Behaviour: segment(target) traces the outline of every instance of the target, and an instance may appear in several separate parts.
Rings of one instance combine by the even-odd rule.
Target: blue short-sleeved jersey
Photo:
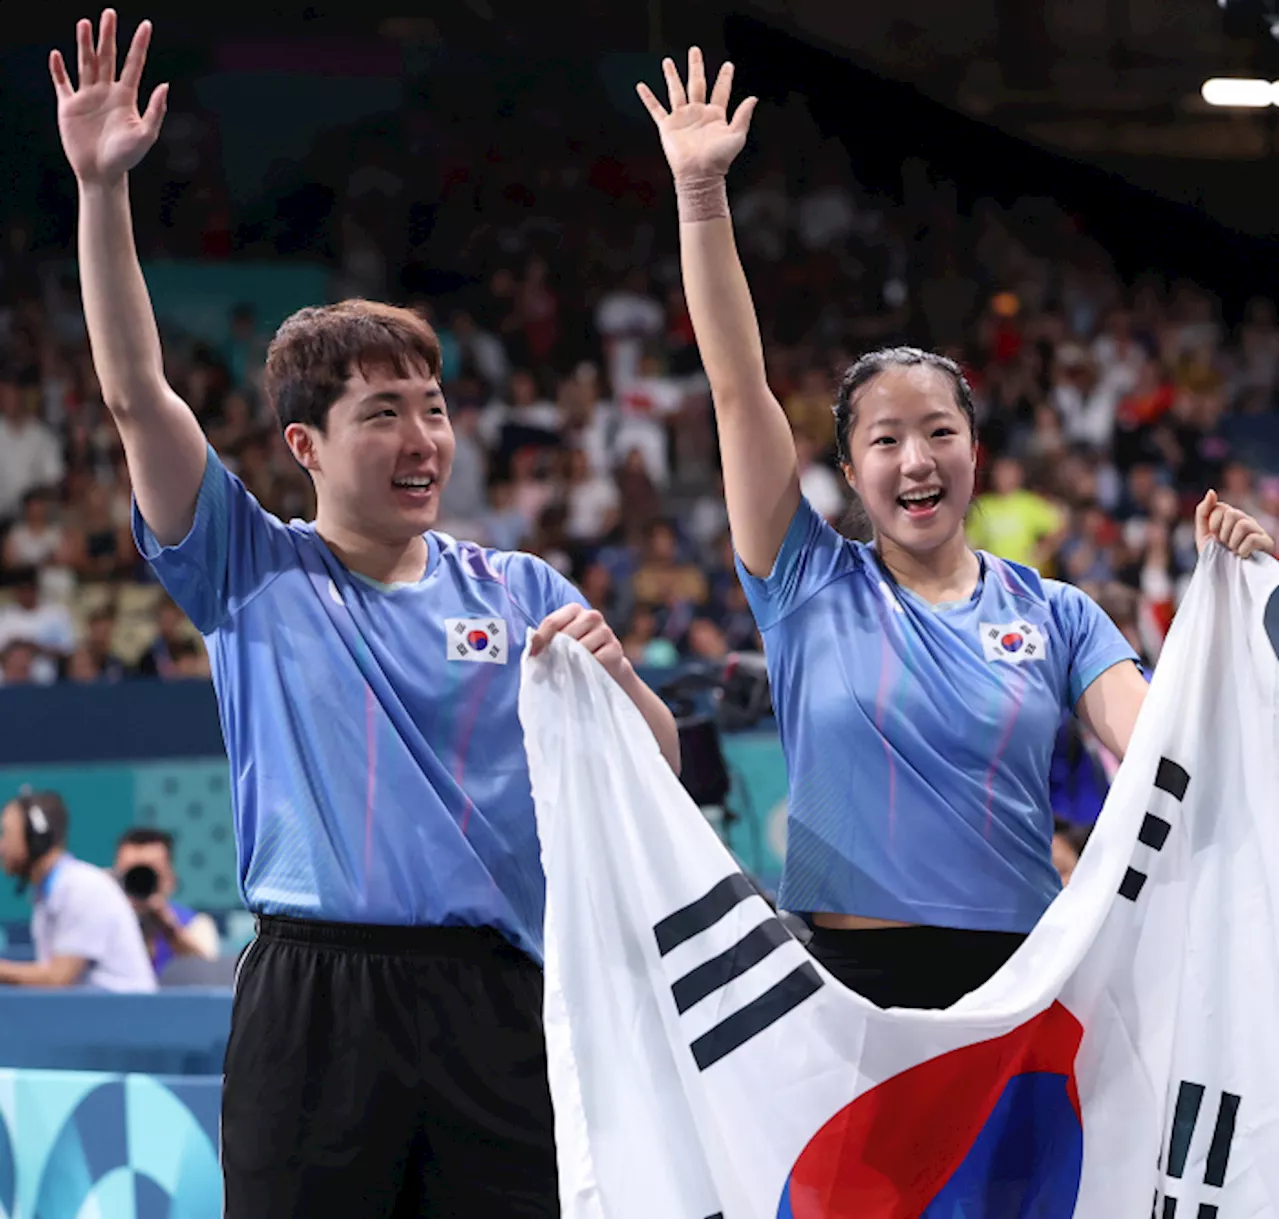
[[[528,554],[495,552],[430,532],[427,571],[418,583],[384,586],[349,572],[307,522],[285,524],[266,512],[210,448],[193,526],[180,544],[162,548],[134,509],[135,539],[160,580],[207,640],[230,767],[242,896],[252,911],[349,923],[494,926],[540,961],[544,887],[517,697],[526,627],[581,595],[549,565]]]
[[[834,912],[958,928],[1028,932],[1061,887],[1051,859],[1050,763],[1060,716],[1106,668],[1137,657],[1112,622],[1083,592],[982,552],[979,584],[967,602],[935,607],[895,584],[870,547],[840,537],[803,499],[770,575],[760,580],[737,565],[766,648],[773,699],[789,775],[788,839],[779,903],[797,912]]]

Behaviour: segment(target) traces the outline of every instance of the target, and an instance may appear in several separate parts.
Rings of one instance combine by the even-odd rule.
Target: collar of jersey
[[[426,582],[436,568],[440,553],[440,544],[433,533],[429,531],[424,535],[428,548],[428,557],[423,574],[417,581],[383,582],[347,567],[348,575],[379,592],[386,594],[419,587]],[[314,528],[314,523],[308,523],[317,542],[326,549],[336,562],[340,562]]]
[[[899,584],[880,557],[873,545],[871,550],[876,563],[886,579],[897,593],[906,595],[919,606],[935,613],[967,608],[975,604],[980,600],[984,587],[987,570],[986,558],[982,550],[974,551],[979,560],[979,576],[972,594],[967,599],[932,603],[910,589]]]

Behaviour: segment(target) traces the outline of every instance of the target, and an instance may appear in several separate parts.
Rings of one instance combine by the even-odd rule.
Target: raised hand
[[[1241,510],[1219,501],[1215,490],[1209,490],[1197,507],[1195,516],[1196,543],[1198,552],[1203,550],[1210,540],[1216,540],[1238,557],[1246,558],[1255,551],[1277,557],[1277,544],[1256,520]]]
[[[722,177],[744,145],[757,98],[749,97],[739,104],[730,121],[728,111],[733,75],[733,63],[725,62],[721,68],[708,101],[705,68],[701,51],[695,47],[689,50],[687,91],[672,60],[668,58],[662,62],[668,89],[670,112],[665,109],[646,84],[637,84],[637,92],[659,131],[664,152],[676,180]]]
[[[137,28],[120,75],[116,79],[116,12],[107,8],[101,15],[97,48],[94,44],[92,25],[87,19],[77,22],[78,87],[72,87],[61,52],[53,50],[48,61],[57,97],[59,129],[65,153],[80,183],[100,184],[119,180],[143,158],[157,139],[166,108],[168,84],[160,84],[152,93],[144,113],[138,110],[139,87],[152,31],[151,23],[145,21]]]

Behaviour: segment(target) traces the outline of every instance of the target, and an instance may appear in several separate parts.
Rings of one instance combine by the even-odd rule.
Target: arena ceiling
[[[1217,110],[1202,101],[1199,90],[1206,77],[1240,75],[1276,77],[1276,42],[1265,26],[1274,0],[1232,0],[1225,10],[1213,0],[907,0],[881,3],[832,3],[828,0],[748,0],[746,7],[757,16],[831,48],[884,75],[909,83],[941,102],[1048,147],[1088,159],[1146,157],[1236,161],[1275,158],[1277,111],[1246,112]]]

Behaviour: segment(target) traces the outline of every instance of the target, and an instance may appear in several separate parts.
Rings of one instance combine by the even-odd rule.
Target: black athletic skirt
[[[1008,960],[1026,937],[1022,934],[919,926],[857,930],[833,929],[816,926],[807,949],[840,982],[882,1008],[946,1008],[988,980]]]

